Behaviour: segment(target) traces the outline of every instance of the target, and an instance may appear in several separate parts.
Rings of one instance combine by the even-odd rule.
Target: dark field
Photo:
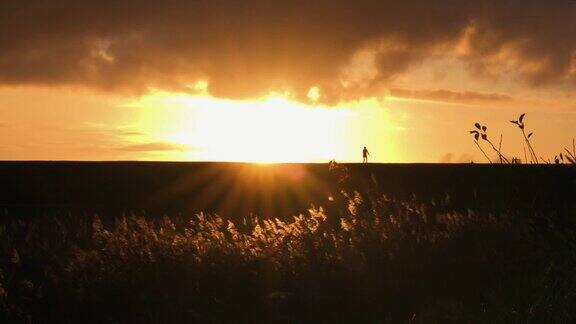
[[[485,323],[576,322],[576,171],[574,167],[551,165],[342,165],[310,164],[258,165],[227,163],[143,163],[1,162],[0,167],[2,216],[0,223],[0,322],[94,322],[306,323]]]
[[[576,177],[573,167],[553,165],[482,165],[460,164],[346,164],[346,181],[341,181],[343,175],[331,172],[326,164],[295,164],[261,165],[238,163],[99,162],[0,162],[0,204],[5,216],[27,217],[67,212],[108,215],[120,215],[127,212],[177,213],[216,212],[225,217],[234,218],[254,214],[266,217],[289,217],[307,210],[312,205],[327,205],[327,198],[343,189],[351,190],[376,189],[391,197],[405,200],[414,198],[422,202],[445,200],[448,195],[452,207],[460,210],[473,209],[501,211],[508,208],[564,209],[570,207],[576,196]]]

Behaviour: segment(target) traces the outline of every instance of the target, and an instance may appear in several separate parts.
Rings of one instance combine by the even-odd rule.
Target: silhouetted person
[[[369,152],[366,147],[365,145],[362,152],[363,154],[363,163],[368,163],[368,157],[370,153]]]

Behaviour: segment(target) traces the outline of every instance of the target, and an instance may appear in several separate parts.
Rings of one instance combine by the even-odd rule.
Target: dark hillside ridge
[[[95,213],[116,215],[131,211],[163,213],[217,212],[227,217],[240,217],[251,213],[265,216],[286,217],[305,211],[313,204],[322,206],[329,203],[326,197],[339,193],[337,184],[338,174],[330,171],[327,164],[292,164],[258,165],[243,163],[188,162],[0,162],[0,206],[3,217],[35,216],[53,213]],[[491,210],[500,211],[504,209],[542,209],[575,212],[576,196],[576,168],[559,165],[495,165],[473,164],[340,164],[347,168],[349,176],[345,186],[363,191],[376,186],[392,198],[409,199],[414,197],[420,201],[445,201],[449,196],[449,205],[455,209]]]

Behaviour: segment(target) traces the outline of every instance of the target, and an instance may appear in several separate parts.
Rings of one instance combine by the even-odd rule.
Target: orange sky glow
[[[285,162],[361,162],[363,146],[369,148],[371,162],[396,163],[463,163],[487,161],[468,133],[476,122],[487,125],[489,137],[498,144],[502,135],[502,151],[509,157],[524,159],[523,137],[510,121],[525,113],[534,148],[542,161],[551,160],[576,138],[576,37],[576,7],[572,1],[458,1],[324,0],[309,2],[248,0],[244,1],[173,1],[168,5],[153,1],[31,1],[25,5],[15,0],[1,1],[0,7],[0,160],[135,160]],[[493,160],[497,155],[488,149]]]
[[[506,104],[501,107],[494,107],[389,96],[385,98],[366,98],[330,106],[301,103],[290,98],[290,94],[273,93],[254,100],[236,100],[216,98],[207,93],[194,95],[156,91],[137,97],[120,97],[80,90],[21,87],[0,89],[0,111],[4,118],[0,128],[0,158],[7,160],[130,160],[278,162],[326,162],[333,159],[343,162],[358,162],[361,158],[361,149],[365,144],[371,152],[370,161],[391,163],[414,162],[484,162],[484,158],[476,151],[468,132],[475,120],[485,123],[496,136],[504,134],[503,149],[511,156],[523,157],[520,134],[507,121],[528,110],[527,122],[535,131],[535,145],[543,157],[552,155],[569,143],[575,114],[573,110],[543,111]]]

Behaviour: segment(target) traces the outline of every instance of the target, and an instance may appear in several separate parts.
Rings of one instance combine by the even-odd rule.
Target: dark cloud
[[[153,143],[148,143],[127,145],[119,148],[119,150],[123,151],[138,152],[148,152],[171,151],[189,151],[190,147],[183,145],[176,144],[163,142],[151,142]]]
[[[455,51],[478,73],[498,73],[504,69],[513,69],[533,85],[574,82],[576,67],[575,51],[576,45],[576,3],[568,0],[436,0],[354,0],[276,0],[169,0],[165,1],[141,0],[2,0],[0,7],[0,84],[82,85],[104,90],[142,93],[151,87],[191,92],[188,86],[198,79],[209,79],[209,92],[217,96],[236,98],[254,97],[273,91],[291,90],[297,98],[305,99],[310,86],[320,86],[322,95],[321,100],[333,102],[345,97],[373,94],[394,77],[430,56]],[[363,58],[353,59],[363,52],[369,53]]]
[[[467,91],[461,92],[447,90],[443,89],[433,90],[414,90],[398,88],[391,88],[389,91],[391,95],[396,97],[411,98],[429,100],[448,102],[477,103],[475,102],[502,102],[511,101],[512,97],[508,95],[496,93],[487,93]]]

